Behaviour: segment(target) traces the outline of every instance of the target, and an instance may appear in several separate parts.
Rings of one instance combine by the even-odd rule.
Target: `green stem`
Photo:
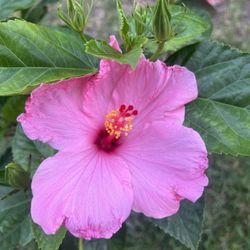
[[[80,250],[84,250],[83,243],[83,239],[81,238],[79,238],[78,245],[78,249]]]
[[[87,41],[87,40],[83,33],[79,33],[81,38],[85,44]]]
[[[159,42],[158,47],[155,53],[151,56],[149,60],[152,61],[158,60],[157,59],[161,53],[164,47],[165,42]]]

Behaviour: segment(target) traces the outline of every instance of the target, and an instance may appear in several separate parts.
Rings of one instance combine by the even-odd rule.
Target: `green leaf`
[[[5,151],[0,157],[0,169],[3,169],[6,165],[12,161],[11,147],[10,149],[9,146]]]
[[[55,3],[59,0],[40,0],[38,1],[37,1],[28,9],[22,11],[22,18],[27,21],[29,22],[36,23],[40,22],[47,13],[48,11],[48,5],[51,4]]]
[[[47,144],[43,143],[39,141],[33,141],[34,144],[36,148],[40,153],[42,155],[46,158],[54,155],[57,151],[51,147]]]
[[[0,133],[0,169],[5,167],[12,159],[11,151],[10,146],[10,139],[8,136],[6,139],[4,134]]]
[[[32,230],[36,243],[37,241],[38,247],[39,249],[44,250],[58,250],[65,236],[66,232],[67,231],[63,228],[60,228],[56,234],[54,235],[46,235],[39,226],[33,223],[32,226]]]
[[[17,164],[13,162],[11,162],[5,166],[5,179],[8,183],[11,186],[17,189],[25,189],[29,187],[30,185],[30,174],[23,170],[23,168]]]
[[[26,192],[21,191],[17,192],[11,188],[8,188],[0,186],[0,249],[6,250],[13,249],[19,246],[24,246],[32,240],[31,228],[29,215],[30,199],[30,194]]]
[[[37,168],[41,162],[44,158],[39,152],[32,141],[27,138],[24,134],[22,130],[21,126],[17,126],[16,132],[12,142],[12,146],[13,160],[22,167],[22,168],[33,176],[34,173]]]
[[[4,134],[4,133],[1,129],[0,134],[0,158],[5,154],[7,149],[8,149],[10,144],[9,140],[5,139]]]
[[[26,214],[26,218],[25,216],[22,223],[22,227],[19,241],[19,245],[24,246],[25,246],[32,241],[33,238],[32,231],[31,227],[32,223],[30,216],[30,214],[28,214],[27,216]],[[28,207],[30,208],[30,203],[28,203]]]
[[[171,17],[171,24],[173,33],[174,33],[172,37],[166,42],[162,53],[167,53],[171,52],[172,53],[186,46],[194,43],[203,39],[205,35],[211,32],[211,24],[206,17],[204,18],[198,15],[194,12],[188,9],[183,6],[177,5],[170,5],[169,10]],[[145,46],[151,53],[155,52],[158,46],[157,42],[155,40],[149,39],[147,44]]]
[[[36,2],[36,0],[4,0],[0,0],[0,19],[3,19],[8,17],[9,15],[18,10],[21,10],[26,9],[32,6],[32,4]]]
[[[4,168],[8,163],[12,161],[12,157],[11,150],[10,145],[11,147],[11,142],[13,133],[13,129],[10,125],[6,127],[5,121],[1,118],[3,118],[1,112],[0,114],[0,170]]]
[[[133,42],[133,46],[131,50],[123,54],[112,47],[105,41],[91,40],[86,43],[86,52],[99,58],[103,58],[111,60],[115,60],[123,64],[130,64],[134,70],[142,53],[142,49],[141,47],[146,43],[147,39],[143,37],[137,37]]]
[[[9,196],[14,190],[12,187],[6,187],[0,186],[0,202]]]
[[[37,245],[35,241],[34,240],[34,239],[31,241],[24,247],[19,248],[18,250],[39,250]]]
[[[2,109],[2,114],[4,121],[6,127],[16,123],[16,119],[19,114],[23,112],[26,98],[25,96],[13,96],[15,97],[10,97],[4,105]]]
[[[38,25],[19,20],[12,20],[5,23],[0,23],[0,73],[1,77],[0,88],[0,95],[11,95],[19,93],[27,93],[40,84],[82,75],[89,73],[94,72],[98,62],[92,57],[88,55],[84,52],[85,48],[83,43],[79,35],[72,32],[64,32],[50,28],[43,27]]]
[[[170,234],[173,237],[178,240],[182,243],[187,247],[193,250],[197,249],[201,236],[203,221],[204,201],[205,200],[201,199],[194,204],[186,200],[181,202],[181,207],[178,213],[172,216],[165,219],[152,219],[153,222],[166,233]]]
[[[42,20],[42,19],[47,13],[48,7],[47,9],[46,1],[40,0],[41,1],[37,1],[31,8],[22,11],[22,18],[29,22],[36,23],[37,23]]]
[[[151,37],[152,35],[152,17],[153,9],[148,6],[147,7],[137,6],[134,10],[129,20],[130,24],[130,28],[132,33],[138,35],[143,35],[147,37]],[[151,26],[151,31],[150,29]]]
[[[0,169],[0,186],[10,186],[8,182],[8,180],[6,180],[6,178],[5,169]]]
[[[123,10],[122,4],[120,0],[116,0],[118,13],[119,14],[120,24],[120,35],[123,40],[126,45],[127,43],[129,38],[129,34],[130,28],[128,21]]]
[[[192,9],[194,9],[198,11],[202,11],[204,10],[208,11],[212,13],[215,11],[214,7],[207,2],[209,1],[205,1],[189,0],[183,0],[182,2],[187,6]]]
[[[241,155],[250,156],[250,54],[244,53],[215,42],[209,41],[205,41],[197,45],[191,46],[182,50],[169,58],[168,63],[184,65],[196,74],[199,90],[199,98],[195,101],[188,105],[186,112],[186,125],[192,127],[201,134],[206,143],[208,149],[210,153],[222,153],[234,155]]]

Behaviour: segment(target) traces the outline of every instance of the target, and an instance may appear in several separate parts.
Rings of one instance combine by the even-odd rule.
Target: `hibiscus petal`
[[[208,163],[207,156],[207,150],[199,134],[192,129],[180,126],[168,126],[163,122],[155,122],[145,128],[138,138],[129,138],[127,142],[120,148],[118,153],[127,163],[130,169],[134,194],[134,202],[133,209],[138,212],[143,212],[145,215],[156,218],[161,218],[172,215],[178,211],[180,200],[184,198],[188,199],[194,202],[202,195],[204,188],[208,183],[208,179],[204,173]]]
[[[137,67],[134,71],[129,65],[121,64],[115,61],[107,60],[101,60],[99,73],[89,82],[87,90],[84,96],[84,112],[89,119],[89,123],[93,122],[98,130],[103,126],[105,115],[114,109],[119,109],[121,105],[132,105],[140,112],[134,124],[159,120],[164,120],[173,123],[183,123],[185,110],[184,105],[197,97],[197,83],[194,74],[187,69],[179,66],[168,67],[160,61],[150,62],[142,55]],[[110,43],[115,49],[120,50],[119,46],[114,36],[111,36]]]
[[[99,73],[94,76],[92,80],[88,82],[87,88],[84,95],[84,104],[83,108],[85,115],[88,119],[88,122],[93,124],[92,128],[97,132],[101,128],[102,128],[105,121],[105,115],[111,111],[110,102],[113,91],[117,82],[127,70],[130,67],[127,65],[122,65],[114,61],[110,60],[102,59],[100,63]],[[110,36],[110,40],[109,44],[115,49],[121,52],[121,50],[115,36]]]
[[[111,46],[115,49],[120,52],[122,52],[118,42],[115,36],[113,35],[111,35],[110,38],[109,45]]]
[[[31,95],[26,102],[25,113],[21,114],[18,119],[22,126],[26,135],[33,140],[39,140],[48,143],[56,149],[63,149],[74,146],[80,142],[79,138],[84,138],[87,128],[82,109],[83,95],[83,90],[91,77],[86,75],[85,77],[75,78],[64,80],[54,84],[42,85],[33,91]]]
[[[93,150],[87,150],[80,153],[71,153],[67,152],[59,153],[54,156],[47,159],[40,165],[32,181],[32,189],[33,195],[31,212],[33,220],[42,227],[47,234],[55,233],[62,224],[74,235],[78,237],[83,237],[87,239],[96,238],[110,238],[112,234],[118,231],[124,221],[129,215],[131,210],[133,197],[129,170],[123,160],[115,156],[102,155]]]
[[[121,104],[125,104],[132,105],[139,111],[139,115],[135,123],[148,121],[147,122],[159,120],[170,119],[173,115],[173,121],[177,118],[179,119],[179,123],[182,123],[184,118],[184,105],[197,98],[197,84],[195,75],[186,68],[178,66],[168,67],[163,63],[161,61],[151,62],[142,57],[136,69],[133,72],[129,67],[127,70],[117,82],[115,89],[113,92],[113,106],[119,106]],[[181,113],[178,112],[183,109]]]
[[[103,126],[105,119],[105,115],[113,109],[117,109],[121,106],[117,107],[112,106],[111,100],[112,98],[113,92],[118,81],[122,78],[125,73],[126,75],[127,69],[131,66],[127,65],[122,65],[114,61],[106,60],[101,60],[99,72],[88,84],[87,90],[84,95],[84,104],[83,109],[85,114],[89,119],[89,123],[93,123],[95,128],[98,130]]]

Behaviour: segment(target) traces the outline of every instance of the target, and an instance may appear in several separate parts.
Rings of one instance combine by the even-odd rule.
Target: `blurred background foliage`
[[[210,167],[208,171],[210,182],[205,194],[206,202],[204,229],[199,250],[215,250],[219,249],[226,250],[245,250],[250,249],[250,215],[249,211],[250,203],[250,159],[246,157],[240,157],[220,156],[212,155],[210,158]],[[250,52],[250,0],[226,0],[213,9],[209,8],[209,12],[213,19],[214,26],[212,37],[217,40],[238,48],[245,52]],[[124,230],[130,230],[126,240],[126,249],[133,250],[149,249],[162,250],[185,250],[186,248],[180,243],[163,233],[149,222],[141,218],[138,222],[138,217],[131,216],[126,227],[115,236],[121,238]],[[115,9],[115,1],[111,0],[94,0],[94,9],[87,27],[87,33],[95,37],[107,39],[110,34],[116,34],[118,29],[118,18]],[[36,23],[42,17],[41,23],[45,25],[55,25],[62,24],[57,17],[55,1],[43,1],[43,4],[38,0],[36,5],[32,7],[34,9],[23,12],[26,19]],[[123,3],[126,11],[130,12],[134,2],[133,0],[124,0]],[[198,11],[203,15],[205,9],[199,9],[202,7],[197,7],[197,2],[203,2],[196,0],[193,1],[189,0],[187,4],[192,5],[192,1]],[[67,240],[61,248],[63,250],[69,250]],[[2,159],[1,166],[10,160]],[[0,151],[7,146],[5,145],[0,145]],[[85,243],[85,249],[88,250],[88,243]],[[14,132],[10,129],[9,136]],[[12,120],[8,126],[12,127]],[[98,241],[91,243],[98,245]],[[31,243],[30,250],[34,249]],[[6,139],[3,143],[9,143]],[[146,1],[139,1],[145,4]]]
[[[250,34],[250,0],[224,0],[222,4],[220,4],[215,7],[216,11],[212,11],[210,7],[210,13],[213,18],[214,27],[212,37],[217,40],[233,46],[245,51],[250,51],[250,44],[249,40]],[[117,33],[119,28],[118,19],[116,11],[116,4],[114,0],[95,0],[93,12],[90,18],[86,31],[94,37],[103,38],[108,38],[110,34]],[[49,14],[44,17],[42,21],[42,24],[48,25],[61,23],[57,17],[56,12],[57,7],[52,4],[48,4]],[[133,5],[136,1],[144,5],[156,2],[153,0],[122,0],[125,10],[129,13],[132,9]],[[205,0],[184,0],[185,4],[189,5],[190,3],[194,2],[196,7],[197,6],[205,7],[198,2],[205,2]]]

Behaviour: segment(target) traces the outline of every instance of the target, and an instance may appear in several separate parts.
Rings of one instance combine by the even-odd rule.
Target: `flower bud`
[[[30,184],[30,178],[28,173],[24,170],[18,164],[14,163],[9,163],[5,168],[5,178],[8,182],[9,184],[15,188],[19,189],[23,188],[27,188]]]
[[[137,34],[137,35],[141,35],[148,30],[149,20],[151,20],[148,17],[149,14],[147,13],[151,10],[150,9],[149,7],[144,8],[140,7],[137,7],[133,13],[134,14],[132,14],[135,26],[135,30]]]
[[[172,30],[170,20],[171,22],[171,16],[168,10],[168,0],[158,0],[157,3],[155,10],[155,12],[153,18],[153,31],[156,39],[160,42],[164,42],[168,40],[172,35]]]
[[[84,29],[85,29],[86,23],[92,8],[93,2],[92,0],[91,5],[88,9],[88,13],[86,17],[85,10],[85,6],[83,2],[83,0],[67,0],[67,14],[65,14],[62,10],[62,6],[61,4],[58,8],[58,15],[70,28],[79,33],[83,33]]]

